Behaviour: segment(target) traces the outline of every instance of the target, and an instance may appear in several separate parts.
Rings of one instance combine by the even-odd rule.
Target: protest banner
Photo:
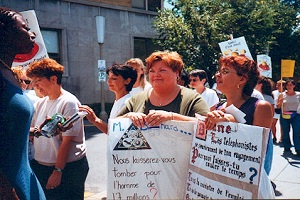
[[[292,77],[294,76],[295,60],[281,60],[281,77]]]
[[[196,133],[192,143],[190,158],[190,164],[187,182],[187,189],[185,197],[186,200],[193,199],[198,199],[202,198],[207,199],[249,199],[265,197],[274,197],[274,193],[271,189],[270,182],[263,168],[269,134],[269,129],[237,123],[226,122],[217,124],[215,130],[209,130],[205,131],[205,126],[203,121],[199,120],[197,129],[202,133]]]
[[[267,55],[257,55],[257,63],[258,69],[259,71],[261,76],[263,76],[267,77],[272,78],[272,68],[271,57],[270,57]]]
[[[244,55],[248,57],[248,58],[253,60],[252,56],[247,45],[246,41],[244,37],[240,37],[238,38],[237,38],[219,43],[220,48],[223,55],[223,56],[227,56]]]
[[[36,60],[38,60],[49,57],[48,56],[48,54],[40,30],[36,15],[34,10],[28,10],[30,11],[26,11],[20,12],[23,17],[27,22],[31,32],[32,32],[36,35],[35,42],[34,46],[31,52],[27,54],[17,54],[12,64],[12,66],[21,66],[26,67],[32,62]]]
[[[109,119],[108,136],[108,172],[107,195],[107,199],[161,199],[184,199],[189,161],[189,156],[191,147],[192,137],[194,130],[194,122],[190,122],[168,121],[154,127],[146,127],[139,129],[132,124],[130,119],[124,118]]]

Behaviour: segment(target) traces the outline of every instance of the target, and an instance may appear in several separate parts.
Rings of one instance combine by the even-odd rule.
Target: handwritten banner
[[[192,143],[192,147],[190,157],[190,167],[187,184],[186,199],[205,198],[210,198],[225,199],[230,198],[245,199],[258,198],[260,180],[262,174],[265,175],[263,166],[267,144],[267,139],[269,130],[261,127],[245,125],[238,123],[218,123],[214,131],[206,131],[205,137],[197,137],[198,133],[196,133]],[[203,126],[203,122],[199,120],[198,126]]]
[[[294,76],[295,60],[281,60],[281,77],[292,77]]]
[[[194,130],[194,122],[187,122],[169,121],[156,127],[146,127],[141,130],[134,126],[129,119],[119,118],[109,120],[108,153],[108,172],[107,199],[184,199],[189,161],[189,155],[191,147],[192,137]]]

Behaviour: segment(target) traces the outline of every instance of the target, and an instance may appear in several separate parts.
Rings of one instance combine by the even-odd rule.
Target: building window
[[[153,41],[153,39],[147,38],[141,38],[135,37],[134,40],[134,57],[142,59],[144,62],[149,55],[155,51],[160,50],[160,46],[155,44]]]
[[[41,29],[41,31],[46,48],[48,53],[49,57],[55,60],[59,63],[61,63],[61,55],[60,46],[61,40],[60,38],[61,32],[60,30],[52,29]]]
[[[157,12],[157,10],[160,10],[162,6],[162,1],[160,0],[132,0],[132,7],[135,8],[146,10],[153,11]]]

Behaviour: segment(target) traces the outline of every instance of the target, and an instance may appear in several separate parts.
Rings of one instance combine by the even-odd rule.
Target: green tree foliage
[[[298,25],[297,10],[292,1],[266,0],[176,0],[172,0],[173,7],[171,11],[167,9],[160,11],[154,22],[154,26],[159,34],[158,44],[165,50],[177,51],[183,58],[188,71],[196,68],[206,70],[211,78],[217,68],[217,61],[221,54],[218,43],[228,40],[231,34],[236,38],[244,35],[253,58],[258,54],[262,54],[269,53],[272,59],[273,72],[273,77],[280,77],[279,67],[281,59],[299,59],[297,55],[299,52],[298,48],[299,32],[296,28]]]

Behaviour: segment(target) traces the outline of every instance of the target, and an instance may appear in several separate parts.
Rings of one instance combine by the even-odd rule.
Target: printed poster
[[[257,63],[258,69],[260,73],[261,76],[263,76],[267,77],[272,78],[272,70],[271,57],[270,57],[267,55],[257,55]]]
[[[246,41],[244,37],[240,37],[238,38],[237,38],[219,43],[220,48],[223,55],[224,56],[225,56],[244,55],[248,57],[248,58],[253,60],[252,56],[247,45]]]
[[[107,198],[112,200],[121,199],[184,199],[189,162],[189,156],[191,147],[192,137],[194,130],[194,122],[190,122],[168,121],[158,126],[152,127],[146,127],[139,129],[132,124],[130,119],[124,118],[109,119],[108,152],[108,171]]]
[[[187,182],[187,189],[185,197],[186,200],[203,198],[206,199],[254,199],[261,198],[261,191],[268,197],[274,197],[273,191],[271,190],[270,181],[266,175],[263,166],[269,133],[269,129],[255,126],[251,126],[238,123],[230,123],[226,122],[217,124],[215,130],[206,131],[204,123],[199,120],[197,129],[202,133],[196,133],[192,143],[190,158],[190,164]],[[260,185],[263,180],[266,185]]]
[[[30,53],[28,54],[17,54],[12,65],[13,66],[20,66],[27,67],[31,62],[45,58],[48,58],[48,54],[42,37],[36,15],[34,10],[30,10],[28,11],[20,12],[25,20],[26,20],[30,29],[30,31],[35,33],[36,35],[34,47]]]

